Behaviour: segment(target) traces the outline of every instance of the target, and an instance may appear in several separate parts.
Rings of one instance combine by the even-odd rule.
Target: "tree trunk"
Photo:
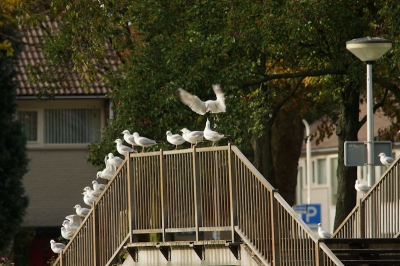
[[[275,170],[273,162],[273,157],[271,144],[273,119],[272,117],[265,125],[264,134],[261,136],[253,135],[252,140],[252,145],[254,152],[254,165],[271,185],[276,188],[275,175]]]
[[[346,167],[344,164],[344,145],[345,141],[357,141],[357,135],[359,128],[359,93],[356,88],[349,86],[344,89],[342,96],[342,103],[341,116],[338,122],[336,133],[338,137],[338,166],[337,170],[338,186],[335,221],[334,222],[334,231],[339,226],[356,205],[356,191],[354,187],[355,181],[357,178],[357,167]]]
[[[272,143],[273,159],[275,167],[275,175],[276,187],[283,198],[287,201],[290,206],[294,206],[296,192],[298,168],[298,163],[301,152],[301,149],[304,138],[304,128],[301,117],[299,117],[299,111],[294,109],[288,110],[282,109],[279,114],[273,126],[272,137]]]

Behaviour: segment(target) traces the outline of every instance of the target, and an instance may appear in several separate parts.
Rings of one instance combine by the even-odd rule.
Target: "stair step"
[[[365,248],[367,249],[332,249],[330,250],[334,253],[380,253],[378,254],[387,253],[400,253],[400,249],[371,249]]]
[[[400,260],[398,259],[396,260],[341,260],[342,263],[347,266],[348,265],[358,265],[362,264],[371,265],[400,265]]]

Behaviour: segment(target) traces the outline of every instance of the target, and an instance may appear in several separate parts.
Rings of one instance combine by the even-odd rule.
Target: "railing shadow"
[[[385,172],[381,177],[360,200],[352,211],[331,236],[335,238],[391,238],[396,237],[400,231],[400,166],[399,162],[400,158],[399,156],[395,161]]]

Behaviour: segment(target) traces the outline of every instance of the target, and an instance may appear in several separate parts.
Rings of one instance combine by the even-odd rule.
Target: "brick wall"
[[[54,226],[60,226],[67,215],[76,213],[73,207],[77,204],[81,204],[81,206],[91,208],[83,203],[83,197],[82,193],[85,186],[92,186],[91,182],[96,178],[97,168],[89,164],[86,160],[87,153],[86,149],[74,149],[72,150],[29,150],[28,155],[30,160],[29,165],[29,171],[24,177],[24,184],[26,193],[29,198],[29,206],[25,218],[24,226],[37,226],[41,227]]]

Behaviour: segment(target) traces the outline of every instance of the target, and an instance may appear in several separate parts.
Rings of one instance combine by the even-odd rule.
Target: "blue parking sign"
[[[309,225],[313,224],[317,224],[321,222],[321,204],[300,204],[295,206],[295,210],[301,217],[304,222]]]

